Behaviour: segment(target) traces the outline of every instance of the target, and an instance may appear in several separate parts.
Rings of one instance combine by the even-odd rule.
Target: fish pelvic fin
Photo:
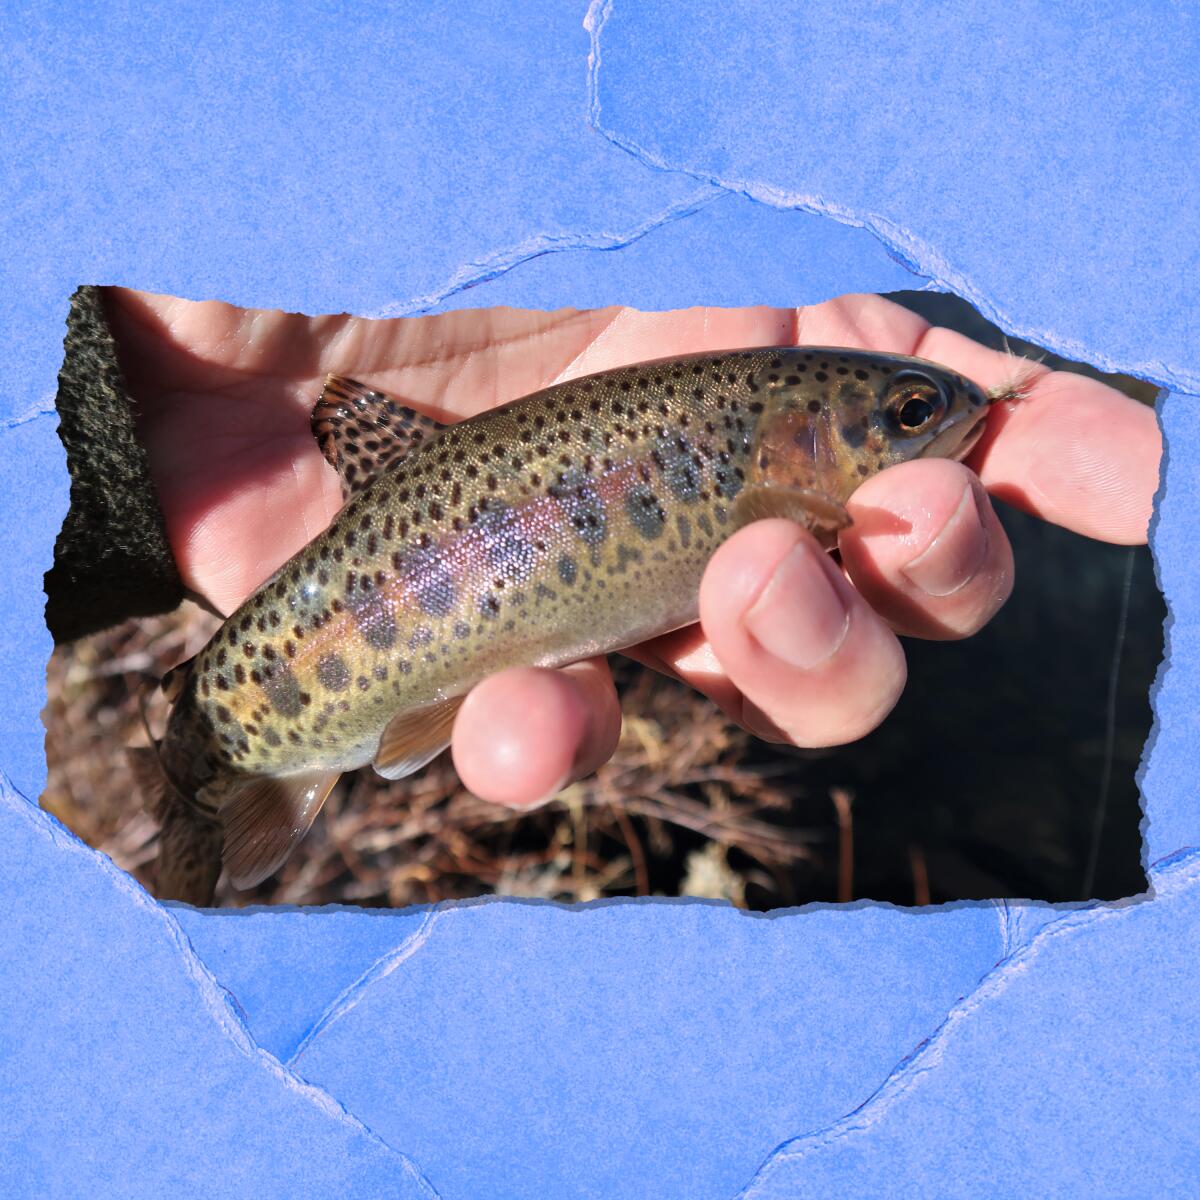
[[[450,699],[400,713],[385,728],[373,764],[375,771],[385,778],[393,780],[402,778],[422,768],[450,745],[454,720],[466,696],[457,696]]]
[[[223,860],[234,888],[245,889],[255,886],[279,869],[311,826],[341,771],[308,771],[285,777],[259,777],[230,785],[218,802],[225,831]]]
[[[350,379],[330,374],[310,417],[312,431],[324,456],[341,477],[344,498],[348,499],[364,488],[382,471],[402,460],[410,451],[435,437],[446,426],[420,413],[387,394]],[[375,445],[375,450],[368,449],[368,443]]]
[[[812,532],[819,542],[827,548],[836,545],[838,533],[852,524],[852,520],[845,506],[827,494],[811,489],[777,485],[748,484],[738,494],[732,505],[732,516],[738,527],[767,518],[785,518],[800,524]]]
[[[222,833],[219,823],[206,818],[186,803],[170,782],[161,765],[157,746],[130,748],[127,753],[134,778],[147,810],[160,823],[159,850],[155,892],[159,899],[181,901],[200,907],[211,905],[221,867]]]

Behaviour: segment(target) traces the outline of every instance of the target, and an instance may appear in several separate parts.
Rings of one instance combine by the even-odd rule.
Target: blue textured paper
[[[40,712],[49,647],[40,585],[70,494],[52,412],[68,296],[79,282],[117,282],[171,293],[314,312],[404,313],[473,305],[804,303],[852,289],[951,286],[1015,331],[1099,364],[1199,392],[1200,243],[1194,207],[1198,22],[1187,6],[1130,9],[1095,3],[1067,18],[1036,2],[977,7],[959,19],[944,5],[744,5],[613,4],[258,6],[174,5],[163,19],[123,6],[0,12],[5,58],[0,134],[6,152],[0,391],[4,640],[0,908],[0,1179],[11,1194],[60,1196],[793,1197],[808,1195],[1188,1195],[1199,1173],[1200,803],[1195,796],[1200,589],[1194,563],[1200,500],[1200,399],[1173,393],[1160,408],[1170,449],[1152,542],[1172,615],[1151,751],[1142,772],[1151,894],[1125,903],[1062,910],[1008,903],[909,912],[865,904],[756,918],[704,903],[612,903],[580,911],[507,901],[390,914],[335,910],[227,915],[162,906],[32,804],[44,781]]]

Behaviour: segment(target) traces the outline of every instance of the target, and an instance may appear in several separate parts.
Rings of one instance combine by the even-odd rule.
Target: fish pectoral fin
[[[325,458],[337,471],[342,480],[344,498],[349,498],[368,485],[379,472],[403,459],[413,448],[431,440],[446,426],[402,404],[393,397],[353,380],[331,374],[327,377],[321,394],[311,413],[311,429]],[[375,444],[375,449],[368,449],[368,443]]]
[[[745,525],[757,520],[772,518],[784,518],[797,522],[815,533],[824,532],[832,534],[851,526],[852,520],[845,506],[827,494],[813,489],[775,485],[754,484],[745,486],[732,503],[732,515],[736,525]]]
[[[413,773],[429,763],[450,744],[454,720],[466,696],[458,696],[451,699],[399,713],[384,730],[373,765],[375,771],[385,778],[395,780]]]
[[[260,777],[235,785],[220,798],[219,809],[224,829],[223,861],[234,887],[241,889],[252,887],[275,872],[287,859],[297,843],[307,832],[340,774],[336,771],[312,771],[284,777]]]

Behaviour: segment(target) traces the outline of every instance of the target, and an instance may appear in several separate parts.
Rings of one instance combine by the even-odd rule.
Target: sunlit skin
[[[708,694],[729,716],[760,736],[811,748],[848,742],[869,733],[887,716],[905,687],[905,659],[898,635],[951,640],[979,632],[1013,589],[1012,551],[991,506],[989,494],[1085,536],[1122,544],[1144,543],[1158,481],[1161,441],[1154,412],[1097,381],[1013,360],[875,296],[849,296],[804,309],[699,309],[647,314],[621,308],[540,314],[497,309],[378,323],[351,317],[311,318],[111,290],[110,310],[177,562],[188,588],[226,616],[286,559],[325,528],[341,506],[341,485],[311,439],[308,416],[327,372],[363,379],[442,421],[457,420],[563,380],[637,361],[699,351],[785,344],[836,345],[922,357],[945,365],[988,389],[1006,387],[1021,373],[1023,399],[992,406],[985,436],[964,464],[940,459],[908,462],[866,481],[847,505],[855,522],[839,536],[841,567],[799,526],[779,519],[758,522],[733,535],[714,555],[701,586],[699,623],[626,652]],[[606,761],[616,746],[621,716],[607,663],[600,658],[558,670],[514,668],[483,681],[469,696],[454,725],[453,758],[466,786],[485,799],[518,807],[535,805]]]

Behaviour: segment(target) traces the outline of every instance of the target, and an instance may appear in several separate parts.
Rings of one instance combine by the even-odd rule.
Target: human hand
[[[340,485],[314,446],[307,417],[327,371],[362,378],[441,420],[458,420],[564,379],[630,362],[703,350],[794,343],[838,345],[916,355],[942,363],[987,388],[1007,386],[1020,365],[1024,399],[993,406],[984,438],[964,465],[943,460],[912,461],[868,480],[848,503],[855,523],[840,536],[841,567],[799,527],[783,521],[761,521],[732,536],[713,557],[701,588],[700,623],[627,651],[633,657],[685,680],[714,699],[727,714],[761,736],[807,746],[840,744],[865,735],[887,715],[905,686],[904,655],[896,635],[954,639],[978,632],[1012,590],[1012,554],[986,493],[1085,535],[1122,544],[1145,541],[1162,448],[1153,412],[1100,383],[1012,360],[875,296],[852,296],[804,309],[689,310],[655,315],[620,309],[560,313],[462,312],[404,321],[295,316],[116,291],[109,294],[114,324],[177,561],[187,585],[225,614],[329,522],[341,504]],[[536,803],[603,763],[615,747],[621,716],[606,663],[598,658],[559,671],[515,668],[482,682],[463,705],[454,729],[454,758],[466,787],[487,799],[518,806]]]

